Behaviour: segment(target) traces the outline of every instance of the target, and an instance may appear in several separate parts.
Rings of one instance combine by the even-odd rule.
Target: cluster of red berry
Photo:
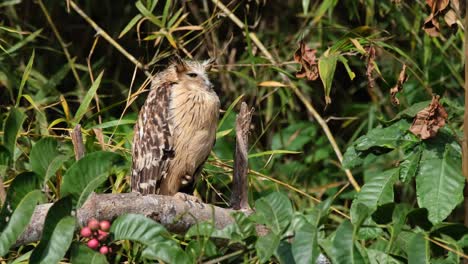
[[[93,218],[89,220],[87,226],[83,227],[80,232],[82,238],[84,237],[88,247],[94,250],[98,250],[98,247],[100,253],[105,255],[113,251],[106,243],[109,237],[109,232],[111,224],[108,220],[99,221]]]

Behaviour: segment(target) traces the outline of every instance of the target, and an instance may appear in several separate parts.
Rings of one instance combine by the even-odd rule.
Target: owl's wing
[[[169,114],[170,94],[173,83],[167,82],[152,89],[140,113],[134,129],[133,152],[132,179],[132,191],[136,191],[145,194],[157,194],[162,179],[166,178],[169,162],[174,156],[173,140],[171,131],[172,126]]]

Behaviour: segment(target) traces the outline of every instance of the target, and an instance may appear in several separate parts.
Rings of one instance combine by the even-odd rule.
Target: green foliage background
[[[62,259],[75,263],[106,262],[162,260],[167,263],[186,263],[207,261],[246,262],[312,263],[322,254],[335,263],[459,263],[467,244],[461,204],[464,182],[461,167],[460,133],[463,119],[463,30],[444,27],[439,38],[428,37],[421,28],[430,10],[425,1],[342,1],[334,0],[312,1],[207,1],[144,0],[134,1],[35,1],[9,0],[0,3],[0,116],[3,126],[0,151],[0,196],[6,191],[6,201],[0,214],[0,256],[6,261],[56,262]],[[144,66],[144,70],[153,73],[163,69],[173,54],[196,59],[215,58],[214,70],[210,74],[224,110],[219,125],[216,145],[196,188],[196,194],[206,202],[228,208],[233,165],[235,114],[241,101],[255,108],[250,139],[249,202],[258,210],[251,216],[235,214],[236,224],[224,230],[215,230],[211,223],[201,223],[183,236],[173,235],[156,223],[137,215],[126,215],[117,219],[113,229],[119,250],[107,260],[72,239],[74,222],[69,210],[79,207],[91,192],[120,193],[129,191],[130,154],[134,123],[149,87],[147,76],[107,39],[106,34]],[[449,115],[447,124],[434,139],[423,141],[407,131],[416,113],[428,105],[433,94],[438,94]],[[48,218],[50,229],[37,246],[11,247],[29,221],[35,204],[47,202],[58,204]],[[301,39],[318,53],[320,80],[311,81],[294,77],[300,66],[292,59]],[[75,162],[69,131],[81,123],[87,156]],[[391,105],[389,91],[396,83],[403,64],[407,65],[409,78],[399,95],[400,105]],[[375,48],[375,86],[371,88],[367,75],[369,46]],[[271,232],[263,238],[254,232],[254,224],[265,224]],[[349,181],[344,169],[350,169],[360,188],[359,193]],[[330,143],[336,143],[345,155],[342,163]],[[213,237],[230,240],[227,246],[214,243]],[[55,245],[72,245],[68,251],[52,250]],[[152,236],[142,237],[143,230],[153,230]],[[76,12],[75,5],[81,8],[88,20]],[[323,127],[329,127],[332,136],[327,136]],[[95,24],[103,30],[96,34]],[[323,119],[317,119],[310,107]]]

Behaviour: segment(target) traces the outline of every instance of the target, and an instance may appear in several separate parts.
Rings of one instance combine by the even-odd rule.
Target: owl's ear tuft
[[[202,63],[202,65],[203,65],[206,72],[210,71],[215,61],[215,58],[211,58],[207,60],[204,60]]]
[[[171,64],[175,65],[175,68],[178,73],[184,72],[187,71],[187,65],[183,59],[177,54],[171,58]]]

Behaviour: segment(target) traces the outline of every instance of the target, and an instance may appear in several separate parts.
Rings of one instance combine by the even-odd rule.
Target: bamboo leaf
[[[80,123],[80,122],[82,118],[88,110],[88,108],[98,89],[103,75],[103,71],[102,71],[91,86],[91,87],[86,94],[76,113],[74,118],[73,121],[75,124]]]

